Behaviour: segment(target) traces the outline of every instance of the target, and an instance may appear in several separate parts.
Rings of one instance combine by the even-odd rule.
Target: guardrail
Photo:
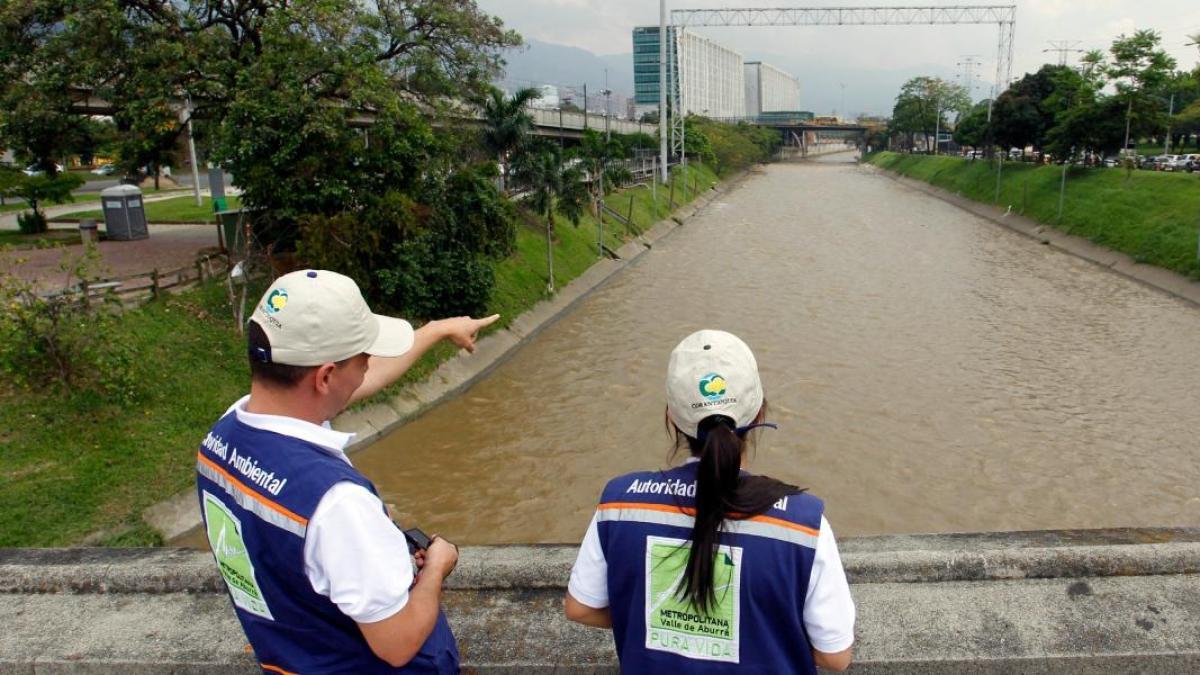
[[[586,128],[605,132],[607,119],[608,129],[615,133],[625,134],[636,133],[646,133],[655,136],[658,132],[657,125],[626,120],[608,116],[589,113],[561,111],[556,109],[536,108],[527,109],[533,118],[536,126],[543,128],[561,128],[562,130],[581,131]]]

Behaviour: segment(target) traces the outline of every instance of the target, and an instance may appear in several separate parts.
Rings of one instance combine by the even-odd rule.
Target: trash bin
[[[135,185],[118,185],[102,190],[101,198],[108,239],[122,241],[148,238],[149,234],[145,214],[141,190]]]
[[[97,223],[95,219],[85,219],[80,221],[79,226],[81,241],[85,245],[90,242],[94,243],[98,241],[98,234]]]
[[[243,214],[242,209],[236,209],[219,211],[215,214],[220,226],[219,231],[220,243],[223,250],[231,255],[240,256],[246,253],[246,242],[245,238],[246,228],[243,221]]]

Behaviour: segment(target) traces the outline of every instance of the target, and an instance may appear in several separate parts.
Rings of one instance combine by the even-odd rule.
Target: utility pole
[[[935,124],[934,146],[933,155],[937,156],[940,148],[940,118],[941,114],[940,101],[940,97],[937,97],[935,104],[935,115],[936,119]]]
[[[1170,155],[1172,137],[1171,132],[1172,128],[1171,123],[1171,118],[1174,113],[1175,94],[1172,92],[1170,99],[1170,104],[1167,122],[1167,129],[1164,152],[1164,155]]]
[[[192,122],[193,110],[190,95],[186,99],[187,130],[190,161],[192,174],[194,198],[197,206],[202,206],[202,201],[198,179],[198,165],[194,140]]]
[[[588,106],[587,85],[586,81],[583,85],[583,105],[582,107],[584,115],[584,131],[586,132],[588,129]]]
[[[559,130],[560,152],[564,147],[564,138],[563,111],[563,107],[569,99],[565,98],[560,99],[558,108],[559,126]]]
[[[1067,66],[1069,58],[1067,54],[1074,53],[1083,53],[1085,50],[1078,48],[1082,43],[1081,41],[1067,40],[1059,40],[1055,41],[1048,41],[1050,48],[1041,50],[1045,53],[1059,53],[1058,66]]]
[[[666,0],[660,0],[659,43],[659,112],[658,121],[660,140],[660,162],[662,183],[666,185],[669,179],[668,168],[667,112],[666,99],[667,48],[666,21]]]
[[[610,99],[611,91],[609,87],[608,73],[608,69],[604,68],[605,82],[605,87],[602,93],[605,97],[605,126],[606,142],[611,140],[610,118],[611,114]]]

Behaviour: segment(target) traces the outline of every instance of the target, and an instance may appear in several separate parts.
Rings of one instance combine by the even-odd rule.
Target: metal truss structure
[[[693,27],[782,26],[828,26],[996,24],[999,29],[996,78],[993,87],[992,101],[1007,88],[1012,78],[1016,14],[1016,5],[950,5],[946,6],[897,6],[758,8],[720,9],[679,9],[671,11],[671,26],[675,27],[675,40],[682,28]],[[684,138],[683,104],[678,81],[678,62],[670,66],[670,93],[673,109],[670,119],[671,147],[676,156],[683,154]]]

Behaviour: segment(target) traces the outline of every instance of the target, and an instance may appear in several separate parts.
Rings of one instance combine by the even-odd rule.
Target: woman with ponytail
[[[626,474],[607,483],[570,577],[565,603],[567,618],[588,625],[612,629],[623,673],[707,672],[816,673],[816,667],[843,671],[850,663],[855,611],[835,541],[819,499],[794,486],[743,471],[751,430],[776,426],[764,421],[766,406],[755,358],[743,341],[725,331],[703,330],[686,337],[672,352],[667,373],[667,419],[678,449],[686,448],[690,455],[683,464],[667,471]]]

